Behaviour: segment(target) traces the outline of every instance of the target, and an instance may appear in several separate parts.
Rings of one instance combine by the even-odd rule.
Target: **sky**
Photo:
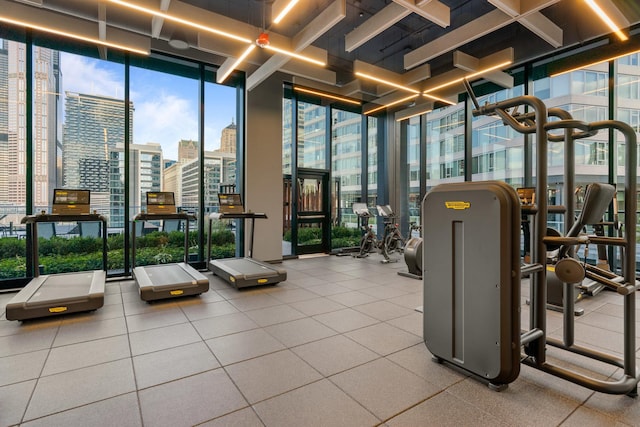
[[[198,81],[186,78],[139,68],[131,67],[130,77],[131,81],[130,98],[134,105],[133,126],[133,143],[138,144],[153,142],[162,144],[164,158],[177,160],[177,142],[182,139],[198,140]],[[63,87],[62,92],[66,91],[124,99],[124,65],[61,52],[60,57]],[[209,83],[205,87],[205,150],[213,150],[219,148],[221,131],[233,121],[237,123],[236,116],[235,88]]]

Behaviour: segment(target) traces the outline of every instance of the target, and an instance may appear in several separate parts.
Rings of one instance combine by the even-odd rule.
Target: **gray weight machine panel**
[[[429,192],[422,202],[423,246],[424,321],[424,340],[428,349],[436,358],[460,367],[485,379],[494,384],[506,384],[518,378],[520,362],[520,204],[516,191],[504,183],[491,181],[446,184],[440,185]]]
[[[174,263],[170,264],[151,265],[135,267],[133,273],[136,281],[139,286],[139,291],[141,299],[146,301],[200,294],[209,290],[209,282],[208,278],[186,263]]]
[[[209,264],[209,270],[235,287],[238,288],[279,283],[287,279],[287,273],[285,269],[247,257],[243,258],[236,258],[211,260]]]
[[[28,285],[12,298],[6,307],[6,320],[21,320],[70,313],[95,310],[103,306],[106,275],[104,270],[89,271],[38,276],[30,281]]]

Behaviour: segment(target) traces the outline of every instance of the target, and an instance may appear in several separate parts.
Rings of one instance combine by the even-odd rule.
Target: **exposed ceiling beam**
[[[560,47],[562,43],[561,30],[551,22],[547,23],[539,17],[530,18],[533,14],[542,16],[539,11],[561,0],[529,0],[522,2],[515,0],[488,0],[498,8],[481,16],[458,28],[404,55],[404,69],[410,69],[421,64],[490,33],[514,22],[518,22],[527,19],[526,23],[522,21],[522,25],[541,26],[537,30],[545,33],[545,41],[556,43],[560,38]],[[509,14],[519,11],[517,15]],[[499,9],[504,6],[505,10]],[[550,23],[554,26],[547,25]]]
[[[313,42],[346,16],[346,0],[336,0],[326,8],[304,28],[291,39],[291,50],[294,52],[301,52]],[[284,66],[292,57],[282,54],[275,54],[247,78],[246,85],[246,89],[250,91],[275,72]]]
[[[151,35],[152,38],[159,38],[164,22],[164,18],[156,16],[152,16]],[[161,0],[160,5],[160,10],[166,13],[170,6],[171,0]]]
[[[434,105],[433,101],[425,99],[424,97],[417,99],[415,105],[398,111],[394,115],[394,120],[399,121],[403,120],[419,115],[424,114],[432,110],[433,110]]]
[[[495,66],[506,62],[513,61],[514,53],[512,48],[508,48],[482,58],[476,58],[459,51],[454,51],[454,65],[458,68],[453,70],[443,73],[426,81],[426,85],[422,88],[429,93],[441,97],[445,97],[452,96],[458,93],[462,85],[462,79],[469,75]],[[480,78],[484,78],[502,86],[509,88],[513,87],[513,77],[499,70],[494,69],[475,76],[470,80],[476,80]],[[440,90],[437,88],[443,86]]]
[[[32,7],[11,1],[5,0],[0,0],[0,16],[4,16],[19,21],[69,34],[69,37],[75,36],[90,39],[98,45],[100,41],[148,53],[150,52],[150,37],[112,27],[108,27],[105,40],[99,40],[97,33],[96,22],[88,21],[85,19],[53,12],[43,8]]]
[[[514,20],[512,18],[500,10],[496,9],[482,16],[477,18],[466,24],[408,53],[404,57],[404,69],[410,69],[472,41],[508,24]]]
[[[437,0],[391,0],[400,5],[430,21],[444,28],[448,27],[450,24],[450,8]]]
[[[335,72],[327,69],[316,66],[300,61],[290,61],[280,68],[282,72],[290,74],[294,76],[299,76],[317,82],[329,85],[335,88],[337,78]]]
[[[556,48],[562,46],[563,42],[563,30],[539,12],[541,8],[549,6],[559,0],[543,0],[529,1],[523,4],[521,0],[487,0],[492,4],[515,19],[520,23],[539,37],[551,45]]]
[[[513,48],[509,48],[490,55],[484,58],[480,59],[464,53],[460,51],[454,51],[453,56],[453,62],[454,66],[462,70],[472,73],[495,66],[497,64],[514,61],[514,52]],[[514,84],[513,76],[499,70],[493,70],[481,74],[478,76],[506,88],[512,88]]]
[[[349,53],[376,36],[407,16],[411,14],[410,10],[396,3],[390,3],[377,13],[372,16],[345,36],[345,50]]]
[[[556,48],[563,46],[563,30],[540,12],[537,12],[518,19],[518,22],[551,45]]]
[[[106,5],[103,1],[98,4],[98,36],[100,40],[106,41],[107,24],[106,17]],[[98,49],[100,58],[106,61],[107,57],[107,50],[106,46],[99,46]]]

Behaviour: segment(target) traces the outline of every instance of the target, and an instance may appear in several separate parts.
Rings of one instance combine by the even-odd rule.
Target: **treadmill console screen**
[[[155,214],[176,213],[176,209],[174,196],[174,192],[146,192],[147,202],[147,213],[151,214]]]
[[[517,193],[520,199],[521,205],[525,206],[530,205],[535,205],[535,188],[531,187],[525,187],[523,188],[517,188]]]
[[[52,213],[63,215],[90,214],[90,190],[85,190],[55,189],[53,198]]]
[[[244,209],[242,201],[241,195],[237,193],[219,193],[218,197],[220,209],[220,213],[226,214],[235,213],[240,213],[244,212]]]

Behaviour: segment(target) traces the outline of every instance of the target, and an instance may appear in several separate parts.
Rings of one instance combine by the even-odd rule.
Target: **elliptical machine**
[[[411,231],[415,230],[419,232],[419,236],[411,237],[404,246],[404,259],[408,269],[408,272],[400,271],[397,274],[402,276],[422,280],[422,247],[423,243],[422,232],[422,226],[411,222]]]

